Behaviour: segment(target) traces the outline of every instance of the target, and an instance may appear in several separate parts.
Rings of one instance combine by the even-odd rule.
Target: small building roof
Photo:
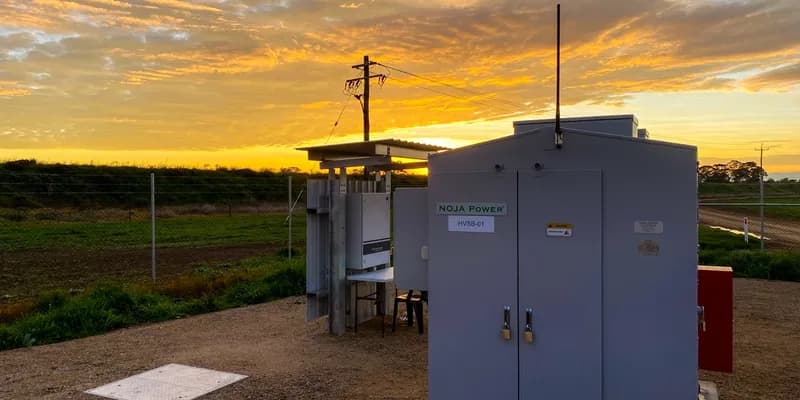
[[[382,139],[376,140],[345,143],[337,144],[302,147],[296,150],[307,151],[309,160],[323,161],[357,157],[365,157],[384,156],[426,160],[429,154],[449,149],[446,147],[396,139]]]
[[[296,150],[308,151],[308,160],[321,161],[320,168],[326,168],[345,166],[370,166],[391,165],[393,157],[427,161],[429,155],[444,150],[450,150],[446,147],[396,139],[382,139],[365,142],[355,142],[303,147]]]

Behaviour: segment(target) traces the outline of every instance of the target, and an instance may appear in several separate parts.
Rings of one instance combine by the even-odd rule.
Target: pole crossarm
[[[352,65],[351,68],[356,69],[360,69],[364,68],[365,64],[361,63],[363,64],[360,64]],[[380,63],[373,61],[369,61],[368,65],[375,65]]]

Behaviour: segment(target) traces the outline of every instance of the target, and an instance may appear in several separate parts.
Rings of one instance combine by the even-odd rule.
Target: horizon
[[[344,81],[361,73],[350,66],[361,63],[365,54],[378,63],[373,72],[389,76],[383,84],[372,81],[371,115],[372,138],[395,138],[458,147],[511,134],[511,121],[554,117],[555,9],[553,1],[530,2],[466,0],[333,2],[318,0],[249,1],[175,0],[10,0],[0,6],[0,129],[0,159],[35,159],[43,162],[119,164],[274,169],[297,167],[305,171],[317,169],[296,147],[362,140],[359,102],[344,91]],[[764,168],[772,176],[800,177],[800,4],[792,1],[616,1],[612,2],[566,1],[562,8],[562,117],[634,113],[653,139],[696,145],[701,164],[758,160],[757,146],[765,143]]]
[[[0,165],[7,163],[23,161],[35,161],[37,165],[63,165],[79,167],[97,167],[155,169],[192,169],[205,171],[242,170],[247,170],[259,173],[263,172],[278,173],[284,172],[283,169],[287,169],[298,168],[291,173],[308,174],[322,174],[326,173],[318,168],[302,169],[296,167],[262,168],[239,167],[220,165],[189,166],[183,165],[152,165],[114,162],[107,164],[98,164],[91,161],[87,162],[44,162],[34,159],[14,159],[10,160],[0,160]],[[766,182],[771,179],[777,181],[786,178],[791,179],[800,180],[800,174],[788,173],[771,173],[765,170]],[[423,173],[418,172],[418,171],[427,169],[422,168],[418,169],[404,170],[400,171],[413,175],[427,175],[427,172]],[[755,160],[731,160],[729,161],[752,162],[758,162]]]

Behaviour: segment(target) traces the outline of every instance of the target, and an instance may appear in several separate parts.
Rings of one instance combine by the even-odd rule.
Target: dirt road
[[[743,228],[743,219],[747,216],[750,220],[750,232],[758,234],[760,231],[760,223],[757,215],[752,215],[721,209],[714,209],[703,206],[700,210],[700,223],[705,225],[720,226],[741,231]],[[771,218],[767,217],[765,220],[765,231],[764,235],[769,239],[768,244],[773,246],[795,248],[800,248],[800,223],[795,221]]]
[[[326,335],[325,320],[305,323],[303,298],[298,297],[264,304],[113,332],[109,334],[59,344],[0,352],[0,399],[96,399],[81,392],[171,362],[250,375],[248,379],[211,394],[203,399],[425,399],[427,395],[427,338],[404,326],[398,333],[381,338],[378,320],[373,320],[356,335],[349,333],[339,338]],[[701,373],[702,378],[716,381],[720,387],[723,400],[796,400],[800,389],[800,303],[800,283],[758,281],[736,279],[736,372],[732,375]]]

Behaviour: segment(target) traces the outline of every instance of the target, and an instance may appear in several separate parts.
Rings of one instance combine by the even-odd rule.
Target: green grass
[[[0,251],[71,248],[76,249],[127,248],[146,247],[150,245],[150,221],[112,222],[74,222],[24,221],[13,223],[0,223]],[[286,241],[285,215],[255,215],[249,214],[228,216],[195,216],[163,218],[156,221],[157,243],[159,247],[178,247],[224,245],[277,242]],[[305,221],[303,217],[295,217],[293,221],[293,239],[299,241],[304,239]]]
[[[300,259],[290,260],[274,257],[250,259],[238,264],[229,271],[197,271],[194,276],[157,287],[104,283],[78,295],[71,295],[63,291],[51,292],[40,297],[28,314],[12,322],[0,325],[0,350],[51,343],[94,335],[140,323],[162,321],[202,313],[257,303],[304,293],[305,289],[304,262]]]
[[[773,251],[763,252],[758,250],[759,244],[757,240],[751,240],[749,245],[744,243],[742,236],[700,225],[699,234],[700,247],[699,252],[699,263],[703,265],[716,265],[732,267],[736,277],[782,280],[800,282],[800,252],[794,251]]]
[[[701,183],[698,188],[699,196],[704,197],[747,196],[758,196],[760,191],[759,183]],[[800,196],[800,183],[780,183],[775,182],[771,183],[765,183],[765,197],[776,196],[786,196],[795,195]]]
[[[698,233],[699,241],[699,247],[701,251],[706,250],[756,250],[760,248],[759,240],[751,237],[749,244],[745,244],[743,236],[702,225],[700,225]]]

